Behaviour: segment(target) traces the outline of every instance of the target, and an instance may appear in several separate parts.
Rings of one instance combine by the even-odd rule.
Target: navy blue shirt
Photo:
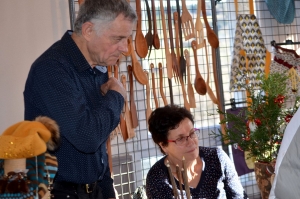
[[[36,117],[41,115],[50,117],[56,121],[60,128],[62,143],[58,150],[54,153],[58,160],[58,171],[55,180],[72,182],[82,184],[91,183],[97,181],[104,191],[104,198],[115,197],[110,174],[106,150],[106,141],[113,130],[118,124],[121,111],[124,104],[124,99],[120,93],[110,90],[103,96],[100,90],[100,86],[108,80],[108,74],[90,66],[81,52],[71,37],[72,31],[67,31],[60,40],[55,43],[48,49],[32,64],[26,83],[24,92],[25,112],[25,120],[32,120]]]

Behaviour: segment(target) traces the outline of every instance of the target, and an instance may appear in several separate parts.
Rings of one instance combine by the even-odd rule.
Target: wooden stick
[[[167,162],[166,166],[167,166],[170,179],[172,186],[174,198],[177,199],[179,196],[178,195],[176,186],[174,178],[172,174],[172,173],[168,159]]]
[[[181,197],[184,198],[183,196],[182,181],[182,177],[180,169],[178,163],[176,166],[177,179],[178,177],[179,185],[180,189]]]
[[[185,159],[183,155],[182,161],[183,167],[182,165],[183,178],[185,189],[187,197],[187,199],[190,199],[190,191],[189,187],[187,174],[187,170],[185,162]]]

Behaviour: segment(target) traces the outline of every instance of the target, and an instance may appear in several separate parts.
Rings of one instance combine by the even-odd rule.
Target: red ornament
[[[261,125],[261,123],[262,123],[260,119],[255,119],[254,122],[255,122],[257,126]]]
[[[279,94],[274,100],[275,103],[278,103],[279,106],[282,106],[280,105],[284,103],[284,99],[285,97],[283,95]]]
[[[289,114],[285,116],[285,120],[288,124],[289,123],[293,116]]]

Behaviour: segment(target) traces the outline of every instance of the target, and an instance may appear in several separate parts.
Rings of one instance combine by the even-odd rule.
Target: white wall
[[[68,29],[70,29],[69,11],[68,0],[0,0],[0,134],[8,127],[15,123],[23,120],[24,112],[23,95],[24,85],[32,62],[54,42],[60,39],[64,32]]]

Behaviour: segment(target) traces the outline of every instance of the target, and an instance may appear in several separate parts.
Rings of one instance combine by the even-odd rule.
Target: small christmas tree
[[[297,97],[292,108],[286,108],[286,97],[287,81],[289,77],[285,74],[277,73],[272,73],[267,76],[263,75],[258,75],[257,77],[261,82],[261,89],[257,90],[253,89],[250,84],[239,85],[244,88],[245,88],[248,94],[247,99],[247,107],[244,114],[241,113],[237,115],[221,112],[219,112],[225,116],[221,123],[225,123],[232,122],[234,125],[230,128],[226,128],[226,136],[222,135],[222,139],[229,141],[227,144],[237,144],[239,149],[244,151],[248,151],[248,158],[255,158],[256,161],[265,162],[270,162],[274,159],[276,159],[286,125],[290,120],[296,111],[299,105],[299,98]],[[217,136],[221,136],[221,134],[213,134]]]

